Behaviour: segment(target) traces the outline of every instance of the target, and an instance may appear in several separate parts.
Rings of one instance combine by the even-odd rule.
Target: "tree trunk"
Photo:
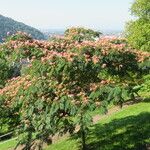
[[[24,150],[30,150],[31,148],[32,143],[31,145],[32,139],[32,132],[30,130],[28,133],[27,142],[25,146]]]
[[[82,146],[82,150],[86,150],[86,135],[84,127],[83,118],[83,114],[81,114],[81,127],[80,131],[81,129],[81,134]]]
[[[83,129],[81,129],[81,134],[82,146],[82,150],[86,150],[86,138],[85,133]]]

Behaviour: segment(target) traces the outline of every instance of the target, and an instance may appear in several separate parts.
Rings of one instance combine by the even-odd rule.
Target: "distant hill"
[[[0,42],[2,42],[2,39],[6,37],[8,32],[10,32],[10,34],[16,33],[18,31],[25,32],[29,34],[31,34],[32,37],[36,39],[45,39],[45,37],[43,33],[38,30],[34,28],[24,24],[25,23],[18,22],[10,18],[2,16],[1,14],[0,16]]]

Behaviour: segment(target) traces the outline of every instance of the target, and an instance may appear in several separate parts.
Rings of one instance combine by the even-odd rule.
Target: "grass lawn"
[[[103,118],[103,119],[96,124],[91,127],[90,130],[89,134],[87,138],[87,150],[146,150],[146,146],[150,143],[150,103],[149,101],[142,102],[132,105],[128,106],[128,107],[121,110]],[[63,138],[46,148],[46,150],[79,150],[80,148],[80,140],[79,140],[77,135],[72,136],[74,137]],[[0,150],[7,150],[11,147],[15,147],[14,146],[16,142],[14,139],[10,141],[4,143],[0,143]]]
[[[10,150],[10,149],[15,147],[16,143],[16,139],[14,138],[15,139],[11,139],[7,141],[5,141],[0,143],[0,150]]]
[[[143,102],[136,104],[132,105],[127,108],[123,108],[122,110],[104,118],[98,123],[92,127],[91,126],[90,132],[87,139],[87,150],[140,150],[146,150],[145,146],[149,143],[150,145],[150,103],[148,102]],[[52,145],[47,148],[46,150],[78,150],[80,147],[79,140],[76,135],[73,137],[63,139]]]

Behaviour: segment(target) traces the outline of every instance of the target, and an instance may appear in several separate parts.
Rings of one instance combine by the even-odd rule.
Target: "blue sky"
[[[130,13],[129,9],[134,0],[0,0],[0,14],[10,17],[18,21],[23,22],[34,27],[39,28],[64,28],[74,26],[82,26],[97,29],[113,29],[117,30],[123,29],[126,22],[131,19]]]

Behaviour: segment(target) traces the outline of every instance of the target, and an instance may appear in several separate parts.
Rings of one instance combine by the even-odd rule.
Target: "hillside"
[[[34,28],[24,24],[25,23],[18,22],[10,18],[2,16],[1,14],[0,16],[0,42],[2,42],[2,39],[6,37],[7,36],[7,32],[10,32],[10,34],[16,33],[18,31],[27,32],[25,33],[31,34],[32,37],[36,39],[45,39],[45,37],[43,33],[42,33],[38,30]]]

